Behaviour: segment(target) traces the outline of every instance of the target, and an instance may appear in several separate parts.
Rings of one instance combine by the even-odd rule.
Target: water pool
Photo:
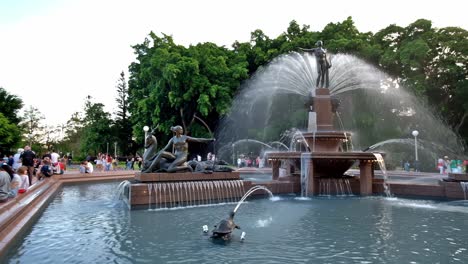
[[[303,199],[290,196],[274,201],[267,199],[252,200],[241,205],[235,219],[242,229],[237,231],[231,243],[213,243],[202,231],[202,225],[212,226],[234,208],[236,204],[229,204],[170,210],[143,210],[129,211],[122,202],[114,200],[113,192],[117,183],[104,183],[69,186],[64,186],[31,229],[7,254],[6,263],[218,263],[468,263],[468,236],[465,232],[468,227],[468,207],[462,203],[375,197],[340,197]],[[246,232],[246,240],[241,242],[238,237],[242,231]]]

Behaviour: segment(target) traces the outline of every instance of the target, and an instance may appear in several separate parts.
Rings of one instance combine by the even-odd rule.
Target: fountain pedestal
[[[372,195],[373,191],[372,187],[373,177],[373,162],[377,161],[373,153],[348,151],[348,142],[351,137],[351,133],[347,132],[334,130],[333,122],[336,109],[338,106],[338,101],[331,97],[328,89],[318,88],[314,96],[310,102],[310,109],[315,110],[317,131],[302,133],[299,139],[306,141],[309,149],[306,156],[302,156],[304,152],[288,151],[290,152],[268,152],[267,156],[273,167],[273,179],[278,179],[280,166],[282,161],[288,161],[289,164],[299,164],[302,158],[306,157],[307,161],[306,163],[307,169],[307,195],[316,195],[320,194],[320,179],[338,179],[343,178],[343,174],[358,160],[360,169],[359,188],[360,195]],[[292,173],[300,176],[300,173]]]

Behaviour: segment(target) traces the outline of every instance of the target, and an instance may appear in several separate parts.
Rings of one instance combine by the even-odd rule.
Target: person
[[[39,171],[38,180],[42,180],[45,177],[51,177],[53,174],[53,167],[49,158],[46,156],[42,161],[42,163],[40,167],[39,166]]]
[[[450,169],[451,173],[458,173],[457,166],[457,161],[456,159],[452,159],[450,162]]]
[[[16,197],[18,193],[18,191],[22,183],[21,177],[17,174],[15,173],[11,167],[10,167],[6,170],[10,175],[10,173],[14,176],[9,178],[11,178],[10,187],[9,197],[12,198]]]
[[[107,154],[106,156],[105,171],[110,171],[112,163],[112,156]]]
[[[328,88],[329,86],[329,70],[332,66],[329,60],[328,59],[326,51],[323,47],[323,42],[320,40],[316,42],[316,44],[317,48],[310,49],[306,49],[300,48],[302,50],[306,52],[309,52],[315,55],[318,75],[316,82],[316,87],[319,88]]]
[[[20,147],[17,151],[17,153],[13,156],[14,162],[12,167],[14,171],[17,171],[19,167],[23,166],[22,165],[20,157],[22,152],[25,150],[21,148]]]
[[[21,179],[6,162],[1,165],[2,170],[4,170],[9,175],[10,179],[10,184],[9,188],[8,195],[9,198],[13,198],[17,195],[20,183],[21,183]]]
[[[46,157],[50,159],[52,158],[51,153],[49,151],[45,151],[47,152],[42,156],[42,160],[44,160]]]
[[[445,173],[450,173],[451,171],[450,164],[450,160],[448,156],[444,156],[444,165]]]
[[[90,173],[88,174],[92,173],[94,168],[93,167],[92,163],[85,160],[85,161],[82,162],[79,168],[80,173]]]
[[[31,150],[30,146],[25,146],[23,151],[20,156],[21,162],[22,160],[22,165],[26,166],[28,169],[28,178],[31,185],[33,183],[32,178],[33,180],[34,168],[34,160],[36,157],[36,156],[35,152]]]
[[[443,174],[444,172],[444,160],[441,158],[439,158],[437,162],[437,167],[439,171],[439,174]]]
[[[59,161],[58,166],[59,164],[60,174],[64,174],[64,173],[66,170],[66,162],[64,158],[63,158]]]
[[[191,167],[186,164],[188,156],[188,142],[195,142],[206,143],[215,141],[215,138],[196,138],[188,136],[183,134],[183,129],[180,125],[176,125],[178,126],[171,127],[171,131],[175,134],[169,141],[165,147],[159,152],[157,156],[153,161],[150,166],[145,172],[152,172],[153,170],[162,169],[160,165],[161,160],[164,159],[168,160],[170,162],[167,168],[167,172],[174,172],[187,169],[191,170]],[[172,146],[173,151],[172,153],[167,151],[167,150],[171,149]]]
[[[9,196],[11,179],[10,176],[5,170],[2,165],[1,167],[0,165],[0,203],[6,202],[8,200]],[[6,162],[5,165],[7,165]]]
[[[138,170],[141,170],[142,163],[142,159],[139,155],[137,158],[138,164],[137,163],[138,167]]]
[[[27,169],[28,170],[26,166],[22,166],[18,168],[17,173],[21,179],[21,185],[19,186],[19,190],[23,189],[26,190],[28,189],[30,185],[29,180],[27,173]]]
[[[53,148],[51,155],[50,153],[51,158],[51,162],[55,167],[56,165],[59,161],[60,156]]]
[[[406,161],[404,164],[404,170],[408,172],[410,171],[410,165],[409,161]]]
[[[93,173],[94,168],[93,167],[92,162],[88,161],[86,161],[86,173]]]

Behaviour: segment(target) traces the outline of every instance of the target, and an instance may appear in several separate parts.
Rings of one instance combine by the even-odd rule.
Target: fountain
[[[233,203],[242,198],[245,191],[254,186],[251,181],[244,181],[240,180],[239,172],[235,172],[229,167],[220,164],[216,161],[207,161],[201,162],[193,161],[187,162],[187,156],[188,142],[207,142],[214,141],[214,139],[195,138],[183,135],[182,127],[176,126],[170,129],[176,134],[163,149],[157,152],[157,141],[153,133],[146,133],[145,144],[144,164],[141,172],[137,172],[133,181],[123,181],[118,188],[118,197],[124,201],[130,209],[140,208],[155,209],[166,209],[180,207],[198,206],[206,204],[227,203]],[[173,144],[174,152],[167,152]],[[264,192],[271,192],[263,187]],[[259,190],[258,186],[254,191]]]
[[[343,178],[344,173],[357,161],[359,162],[360,173],[359,186],[359,193],[362,195],[371,195],[373,192],[372,186],[373,176],[373,164],[377,159],[374,153],[358,151],[354,151],[344,152],[343,144],[347,142],[351,137],[351,133],[334,130],[333,125],[333,120],[339,101],[330,96],[329,88],[318,88],[310,101],[309,106],[310,107],[308,132],[304,132],[299,135],[303,139],[308,147],[308,151],[304,152],[297,151],[277,152],[267,152],[267,156],[273,167],[273,180],[279,180],[279,171],[282,161],[289,161],[288,164],[300,164],[300,166],[290,166],[287,171],[294,181],[294,175],[301,175],[301,192],[303,196],[314,195],[318,195],[321,193],[320,188],[322,179],[337,178]],[[342,189],[339,184],[333,185],[328,184],[328,189],[332,188],[336,194],[343,193]]]
[[[378,192],[373,175],[373,165],[383,161],[381,154],[355,151],[350,143],[352,133],[334,130],[338,104],[332,92],[353,89],[359,85],[345,85],[339,81],[343,72],[337,71],[330,74],[330,87],[313,90],[306,107],[312,112],[308,119],[302,109],[287,117],[298,121],[291,127],[299,127],[299,120],[310,120],[307,132],[294,131],[290,147],[280,141],[276,142],[287,152],[269,152],[268,157],[273,165],[273,179],[258,186],[250,181],[241,180],[238,172],[205,171],[139,172],[132,181],[124,181],[118,187],[114,177],[110,183],[68,185],[75,179],[57,174],[50,180],[41,181],[17,203],[2,208],[2,232],[11,248],[4,259],[9,263],[24,262],[44,263],[79,262],[198,262],[202,263],[245,262],[358,263],[410,263],[445,262],[461,263],[468,258],[466,237],[462,231],[468,211],[465,206],[456,206],[439,200],[435,201],[380,197],[355,197],[346,200],[339,196],[356,194],[367,195]],[[236,212],[245,199],[254,194],[301,193],[304,197],[283,197],[275,204],[259,199],[244,207],[239,217],[242,227],[249,235],[248,244],[234,243],[220,250],[219,244],[207,243],[196,227],[203,226],[203,232],[209,232],[205,224],[213,222],[213,215],[223,215],[234,203]],[[407,194],[415,194],[454,198],[466,197],[468,178],[464,175],[450,175],[444,187],[432,185],[419,186],[407,183]],[[116,203],[108,196],[117,188],[119,197],[125,199],[130,208],[142,207],[150,210],[128,212],[120,209],[123,203]],[[171,153],[166,153],[156,163],[159,169],[170,171]],[[343,173],[355,162],[359,162],[360,177],[343,177]],[[288,164],[287,176],[279,177],[280,163]],[[264,132],[284,131],[284,127],[265,126]],[[301,74],[315,84],[315,80],[306,72],[294,70],[294,74]],[[157,152],[154,144],[145,157],[150,160]],[[304,86],[300,79],[289,79],[290,84]],[[85,177],[86,181],[109,178],[98,176]],[[270,147],[277,140],[263,139]],[[31,214],[22,208],[30,202]],[[147,135],[147,143],[155,144],[151,135]],[[191,208],[188,210],[169,210],[176,207]],[[5,216],[13,208],[18,214]],[[296,98],[287,103],[304,103]],[[71,175],[80,183],[85,178]],[[307,62],[308,57],[293,54]],[[183,170],[191,170],[184,164],[179,164]],[[210,207],[204,205],[216,203],[222,205]],[[389,187],[384,185],[382,190],[389,191]],[[310,198],[311,195],[328,196]],[[251,138],[240,134],[239,138]],[[333,67],[342,67],[338,62]],[[239,119],[248,124],[247,119]]]

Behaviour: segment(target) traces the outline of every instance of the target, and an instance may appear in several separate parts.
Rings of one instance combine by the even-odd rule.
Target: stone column
[[[372,189],[373,171],[372,164],[373,164],[372,160],[360,160],[359,164],[360,170],[360,195],[366,196],[368,195],[372,195],[373,191]]]
[[[317,194],[317,193],[314,175],[314,167],[312,158],[311,158],[307,160],[308,166],[308,189],[307,187],[308,192],[308,196],[313,196]]]
[[[279,178],[279,171],[281,163],[281,160],[277,159],[274,159],[271,161],[272,165],[272,179],[274,180],[278,180]]]
[[[329,90],[325,88],[318,88],[315,95],[314,99],[314,109],[316,113],[316,122],[318,131],[328,131],[333,130],[333,117],[331,101]]]

